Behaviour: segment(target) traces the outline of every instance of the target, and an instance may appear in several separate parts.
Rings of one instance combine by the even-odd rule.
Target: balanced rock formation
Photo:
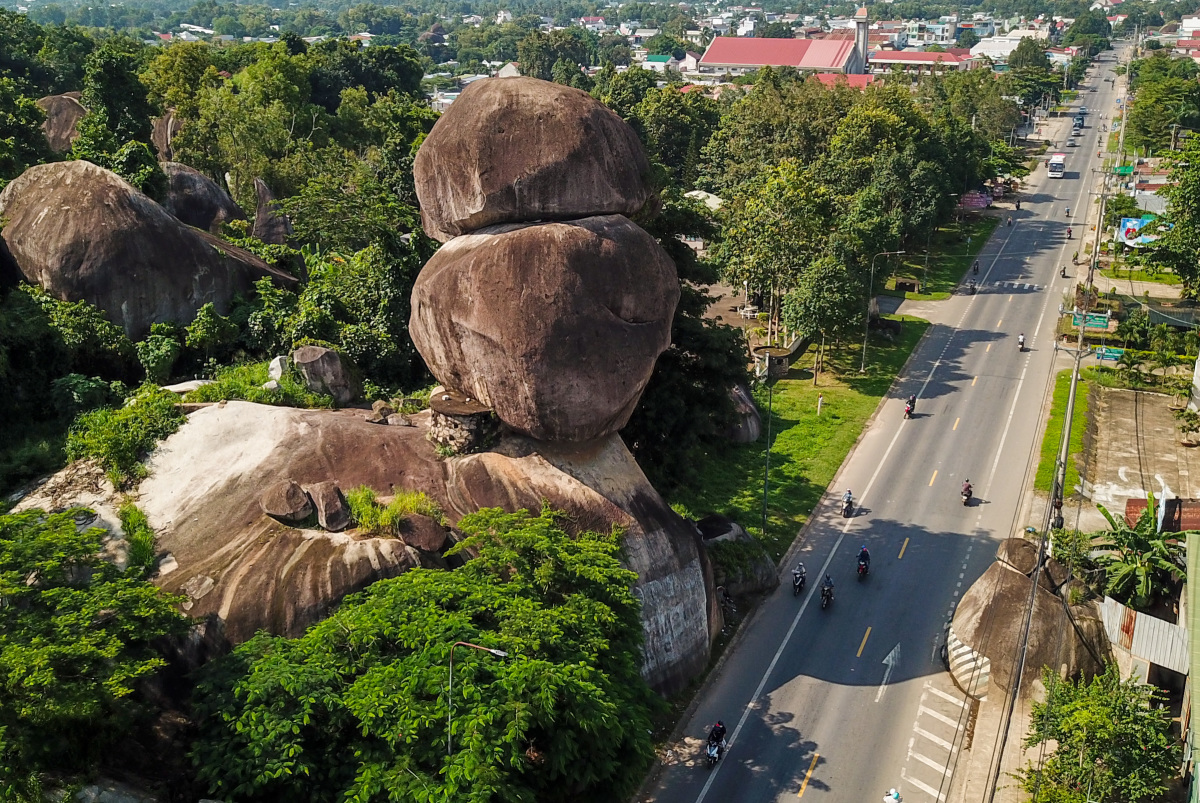
[[[268,265],[257,257],[206,232],[185,225],[112,172],[85,161],[48,163],[29,168],[0,192],[0,217],[8,221],[0,234],[23,278],[65,301],[85,300],[101,309],[132,338],[141,339],[155,322],[188,323],[202,305],[212,302],[220,313],[226,313],[235,294],[249,291],[254,281],[267,276],[284,286],[295,286],[295,278]]]
[[[410,335],[435,377],[446,386],[460,390],[490,406],[509,427],[540,440],[587,440],[617,432],[627,423],[649,379],[658,355],[670,345],[672,315],[681,293],[673,262],[656,240],[626,218],[614,215],[551,224],[497,226],[451,240],[427,263],[414,286]]]
[[[1032,588],[1031,576],[1038,563],[1037,545],[1019,538],[1005,540],[998,548],[997,559],[969,589],[956,609],[948,636],[950,671],[956,682],[965,693],[983,700],[994,690],[1002,695],[1012,690],[1032,590],[1034,601],[1024,673],[1019,684],[1022,698],[1039,692],[1043,667],[1070,677],[1089,676],[1101,671],[1109,650],[1098,606],[1092,600],[1070,605],[1065,568],[1051,558],[1044,558],[1036,590]]]
[[[223,225],[233,219],[245,219],[245,214],[224,189],[218,186],[213,180],[191,167],[175,162],[167,162],[161,165],[169,180],[169,187],[163,206],[168,212],[187,225],[219,234]]]
[[[569,219],[612,214],[634,215],[653,198],[648,160],[635,132],[613,112],[581,90],[526,77],[481,80],[471,83],[437,122],[416,155],[414,174],[425,232],[441,242],[494,224]]]
[[[79,136],[78,123],[88,111],[80,102],[81,94],[77,91],[63,94],[47,96],[35,101],[45,114],[45,120],[42,125],[42,129],[51,150],[56,154],[64,153],[70,150],[74,141]]]

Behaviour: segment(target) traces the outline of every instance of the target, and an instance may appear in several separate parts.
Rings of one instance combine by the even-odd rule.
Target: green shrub
[[[237,399],[262,404],[303,408],[332,408],[332,397],[312,392],[298,380],[292,371],[287,372],[278,382],[280,387],[276,390],[269,390],[262,387],[269,379],[269,361],[244,364],[218,370],[212,384],[204,385],[184,396],[186,402],[214,402]]]
[[[423,515],[445,525],[445,515],[437,502],[422,492],[412,491],[401,491],[385,506],[380,504],[374,491],[366,486],[360,486],[345,493],[354,526],[365,533],[376,534],[395,534],[398,523],[411,515]]]
[[[31,297],[48,317],[51,327],[57,331],[68,354],[68,370],[115,379],[132,379],[136,373],[137,356],[133,346],[121,328],[108,320],[100,310],[84,301],[72,302],[59,301],[40,288],[24,285],[20,288]]]
[[[54,380],[51,389],[51,402],[57,413],[65,417],[72,418],[82,412],[122,401],[128,392],[122,382],[107,382],[97,377],[88,377],[74,372]]]
[[[137,343],[135,347],[138,359],[144,369],[147,380],[156,384],[162,384],[170,378],[172,369],[179,356],[181,349],[179,341],[172,336],[152,333],[145,339]]]
[[[206,359],[224,357],[236,341],[239,335],[238,326],[229,318],[219,315],[211,301],[200,308],[191,324],[186,329],[186,346],[202,355]]]
[[[120,507],[118,513],[121,524],[128,546],[128,568],[141,568],[148,572],[154,566],[156,536],[146,516],[132,501],[126,500]]]
[[[73,424],[67,438],[67,455],[72,460],[91,458],[100,462],[114,486],[121,487],[133,480],[142,479],[147,473],[141,460],[159,441],[176,431],[185,418],[177,406],[178,396],[151,385],[144,385],[125,406],[114,409],[106,408],[85,413]]]

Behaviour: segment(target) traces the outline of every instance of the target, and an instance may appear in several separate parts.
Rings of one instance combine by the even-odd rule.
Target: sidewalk
[[[1139,281],[1124,279],[1115,279],[1103,276],[1097,271],[1094,280],[1094,284],[1101,293],[1106,293],[1115,288],[1117,293],[1140,298],[1148,293],[1151,297],[1166,299],[1177,299],[1182,297],[1182,287],[1178,285],[1169,285],[1155,282]]]

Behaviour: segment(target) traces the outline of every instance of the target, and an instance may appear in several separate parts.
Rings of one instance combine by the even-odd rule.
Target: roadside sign
[[[1097,347],[1096,352],[1097,358],[1102,361],[1107,360],[1115,361],[1119,360],[1125,350],[1120,348],[1106,347]]]
[[[1073,325],[1077,327],[1082,326],[1086,328],[1107,328],[1109,323],[1109,318],[1106,314],[1089,313],[1085,316],[1078,313],[1073,313]]]

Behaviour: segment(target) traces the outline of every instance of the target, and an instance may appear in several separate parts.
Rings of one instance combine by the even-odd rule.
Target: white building
[[[1181,39],[1191,39],[1200,38],[1196,33],[1200,33],[1200,16],[1184,16],[1180,22],[1178,34]]]
[[[1023,29],[1017,29],[1002,35],[985,38],[971,48],[971,56],[976,57],[986,57],[995,62],[1007,62],[1008,58],[1024,38],[1032,37],[1041,40],[1044,44],[1048,44],[1048,34],[1047,30]]]
[[[507,10],[500,10],[496,16],[496,24],[499,25],[513,22],[513,16],[511,12]]]

